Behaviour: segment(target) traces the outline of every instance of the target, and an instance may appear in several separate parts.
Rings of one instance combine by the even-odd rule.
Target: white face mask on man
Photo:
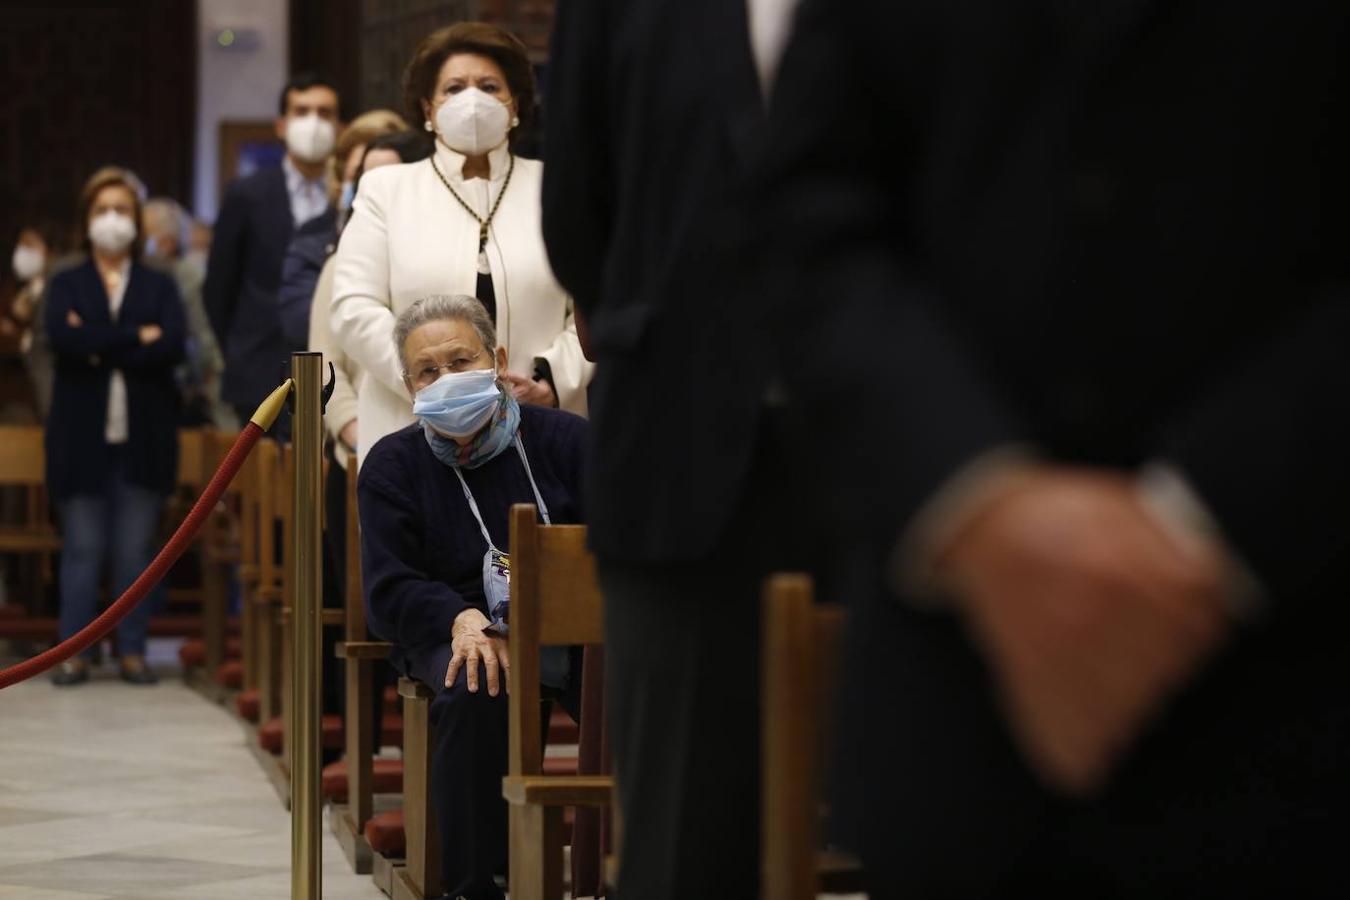
[[[470,157],[483,155],[505,142],[510,129],[518,120],[514,121],[510,107],[475,87],[468,87],[454,95],[440,106],[435,115],[436,130],[440,138],[450,149]]]
[[[88,229],[88,236],[95,249],[107,254],[120,254],[129,248],[136,236],[136,226],[131,218],[112,209],[91,218]]]
[[[301,162],[312,163],[323,162],[333,151],[336,139],[336,130],[333,123],[315,114],[303,115],[286,120],[285,139],[288,151]]]

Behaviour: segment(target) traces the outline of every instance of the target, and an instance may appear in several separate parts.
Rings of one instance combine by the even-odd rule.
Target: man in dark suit
[[[294,76],[281,92],[276,131],[288,148],[281,167],[265,168],[230,183],[215,225],[203,294],[207,311],[226,358],[221,397],[237,411],[241,422],[247,421],[260,401],[274,388],[291,349],[283,337],[278,297],[285,254],[294,230],[323,215],[331,208],[325,169],[336,140],[340,100],[332,85],[312,73]]]
[[[805,0],[774,98],[765,204],[782,249],[785,341],[790,393],[834,446],[834,531],[868,543],[890,586],[858,607],[849,703],[852,740],[839,769],[861,774],[862,846],[872,897],[994,896],[1193,897],[1345,896],[1348,878],[1329,840],[1344,833],[1350,724],[1346,628],[1350,335],[1350,168],[1350,73],[1341,62],[1350,30],[1350,7],[1326,0],[1289,5],[1118,0],[1095,4],[995,0],[835,3]]]
[[[793,547],[808,524],[794,510],[794,477],[775,448],[775,416],[764,400],[771,381],[764,324],[741,298],[747,273],[732,252],[741,227],[739,200],[763,106],[750,49],[745,4],[719,0],[618,4],[576,0],[559,4],[550,67],[543,199],[545,236],[555,273],[573,295],[589,329],[588,349],[599,365],[591,387],[592,451],[588,473],[587,519],[607,604],[607,709],[625,828],[619,892],[630,899],[755,897],[758,877],[758,592],[765,572],[796,564]]]

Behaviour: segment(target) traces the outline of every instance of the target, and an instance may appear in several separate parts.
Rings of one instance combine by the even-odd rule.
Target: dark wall
[[[151,194],[167,194],[186,204],[190,201],[196,89],[196,3],[189,0],[103,0],[99,4],[52,1],[40,5],[0,3],[0,146],[0,242],[5,264],[20,222],[36,219],[56,220],[68,233],[79,187],[95,169],[108,163],[128,166],[144,180]]]
[[[540,65],[546,61],[548,36],[552,23],[554,0],[291,0],[291,67],[294,72],[309,69],[326,73],[338,86],[342,94],[344,116],[348,119],[363,111],[384,106],[403,112],[401,85],[403,70],[416,45],[430,32],[457,21],[480,19],[494,22],[519,34],[530,48],[533,60]]]

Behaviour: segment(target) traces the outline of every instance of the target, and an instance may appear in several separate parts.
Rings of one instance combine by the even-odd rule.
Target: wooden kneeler
[[[853,857],[821,849],[822,781],[831,722],[830,711],[835,708],[847,613],[841,606],[815,604],[811,579],[803,574],[778,574],[767,579],[762,602],[763,622],[761,708],[761,893],[763,900],[814,900],[820,891],[849,893],[861,891],[861,868]]]
[[[563,810],[569,806],[609,806],[613,792],[612,776],[547,776],[542,774],[543,740],[540,716],[540,647],[603,644],[603,606],[593,558],[586,548],[586,528],[578,525],[540,526],[535,505],[518,503],[510,510],[511,566],[510,654],[512,673],[509,709],[510,732],[508,773],[503,780],[503,795],[510,806],[510,860],[509,889],[512,900],[560,900],[563,896]]]

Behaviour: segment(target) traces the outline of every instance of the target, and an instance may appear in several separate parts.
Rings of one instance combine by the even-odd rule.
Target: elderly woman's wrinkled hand
[[[483,633],[483,629],[492,624],[478,609],[470,608],[462,612],[455,618],[452,628],[452,655],[446,674],[445,687],[452,687],[462,665],[465,669],[467,687],[470,692],[478,692],[480,660],[485,670],[488,694],[494,697],[499,695],[503,680],[508,694],[510,687],[510,666],[507,640],[497,637],[493,637]]]

